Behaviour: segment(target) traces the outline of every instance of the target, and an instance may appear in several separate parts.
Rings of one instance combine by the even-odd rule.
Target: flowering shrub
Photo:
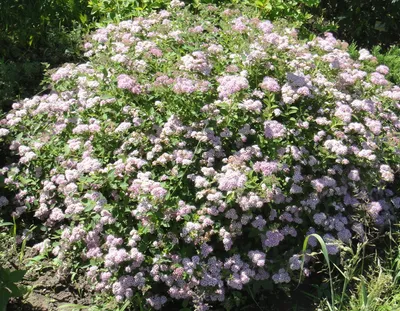
[[[400,87],[391,85],[385,78],[390,69],[378,63],[368,51],[360,50],[359,59],[352,59],[345,44],[328,33],[309,42],[299,41],[296,30],[241,15],[238,9],[221,10],[213,6],[206,6],[196,15],[189,13],[180,1],[172,0],[169,10],[98,29],[84,46],[89,62],[78,65],[67,64],[52,74],[53,92],[14,103],[12,111],[1,121],[0,137],[9,142],[17,160],[2,169],[7,187],[16,193],[15,198],[0,198],[0,206],[22,220],[36,219],[45,234],[35,236],[42,239],[35,247],[40,252],[50,252],[62,262],[79,261],[95,291],[113,295],[119,301],[139,296],[153,309],[159,309],[171,300],[188,300],[200,310],[206,310],[210,305],[228,300],[233,291],[272,283],[283,286],[299,276],[302,242],[307,234],[317,232],[323,236],[331,255],[338,252],[337,239],[345,243],[364,235],[363,223],[369,222],[381,228],[395,218],[395,211],[400,208],[400,197],[394,193],[397,186],[400,159],[399,140]],[[310,251],[318,243],[309,239]],[[310,261],[304,273],[313,272]]]

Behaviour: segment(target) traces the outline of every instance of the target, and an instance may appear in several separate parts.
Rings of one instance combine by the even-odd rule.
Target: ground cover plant
[[[18,225],[20,242],[29,240],[38,253],[53,259],[60,276],[83,275],[93,291],[105,300],[109,297],[121,303],[132,301],[132,308],[167,309],[173,304],[190,305],[201,311],[211,308],[232,309],[240,292],[249,288],[255,294],[272,287],[295,286],[300,276],[301,262],[305,259],[304,277],[315,273],[312,257],[302,255],[302,244],[307,234],[318,233],[325,242],[330,255],[337,255],[340,249],[336,239],[346,244],[365,236],[364,224],[382,229],[396,220],[396,211],[400,206],[398,173],[400,168],[399,132],[400,88],[386,80],[390,68],[380,64],[367,50],[349,51],[347,43],[337,40],[329,33],[308,41],[299,40],[296,30],[283,24],[260,20],[244,10],[203,5],[195,15],[179,1],[173,0],[167,10],[97,29],[85,44],[87,64],[67,64],[52,73],[48,82],[52,85],[51,93],[19,101],[0,123],[0,139],[9,144],[14,157],[1,170],[5,187],[15,195],[0,198],[2,218],[14,217]],[[318,248],[317,239],[308,239],[308,253]]]

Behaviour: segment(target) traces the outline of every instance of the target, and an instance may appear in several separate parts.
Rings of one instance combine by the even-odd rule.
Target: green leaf
[[[317,234],[314,233],[307,236],[304,241],[302,251],[304,255],[306,252],[307,247],[309,238],[312,237],[316,238],[319,243],[321,247],[324,258],[328,267],[329,278],[330,282],[331,296],[332,302],[331,306],[334,310],[335,309],[334,296],[334,290],[333,285],[332,272],[330,262],[329,255],[325,242],[321,236]],[[299,284],[301,281],[302,274],[304,267],[304,260],[305,256],[303,256],[302,259],[300,273]]]
[[[31,266],[37,263],[38,262],[42,261],[41,260],[46,258],[46,257],[42,255],[37,255],[39,256],[36,256],[30,259],[29,264],[28,262],[27,266]]]
[[[7,282],[6,287],[11,293],[11,297],[19,297],[23,296],[23,293],[18,286],[13,283],[8,283]]]
[[[8,291],[2,288],[0,288],[0,311],[5,311],[7,310],[7,306],[9,298],[11,297],[11,293]]]
[[[368,296],[367,291],[364,280],[362,278],[361,283],[361,289],[362,303],[364,307],[367,307],[368,303]]]
[[[14,270],[16,271],[12,271],[9,275],[9,280],[14,283],[19,282],[22,280],[26,273],[26,270]]]
[[[7,226],[13,226],[13,223],[9,222],[2,222],[4,223],[0,223],[0,227]]]
[[[58,307],[60,311],[61,310],[77,310],[89,309],[89,307],[87,306],[76,304],[70,303],[66,303],[68,304],[63,304]]]
[[[2,282],[7,283],[9,279],[9,273],[10,273],[9,269],[0,268],[0,279]]]
[[[128,186],[128,183],[124,182],[120,183],[119,187],[123,190],[127,190]]]
[[[86,14],[81,14],[80,13],[79,18],[82,24],[86,24],[87,20],[88,19]]]
[[[66,144],[64,148],[65,154],[65,155],[69,155],[70,153],[70,149],[68,145]]]
[[[303,0],[303,3],[308,6],[315,6],[319,5],[320,1],[321,0]]]
[[[128,299],[128,301],[126,301],[124,305],[121,307],[120,311],[124,311],[130,304],[131,303]]]

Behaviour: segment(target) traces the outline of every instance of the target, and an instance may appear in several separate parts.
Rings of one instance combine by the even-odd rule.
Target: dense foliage
[[[396,219],[395,211],[400,207],[400,197],[393,192],[399,185],[399,113],[400,87],[392,85],[386,78],[390,68],[380,64],[367,50],[349,52],[347,44],[334,38],[330,33],[307,42],[298,39],[295,29],[249,16],[242,10],[200,6],[195,15],[179,1],[173,0],[170,9],[98,29],[85,44],[87,63],[78,65],[66,64],[51,74],[52,93],[19,101],[1,122],[0,137],[9,144],[15,160],[1,170],[7,188],[15,193],[15,198],[0,197],[0,205],[5,217],[14,216],[20,227],[34,219],[39,229],[21,239],[33,238],[37,252],[53,255],[62,274],[79,266],[96,292],[114,296],[119,301],[133,298],[158,310],[169,301],[181,300],[194,304],[198,310],[206,310],[210,305],[224,303],[226,309],[235,293],[250,285],[254,292],[271,285],[284,286],[299,277],[302,242],[307,234],[316,232],[323,236],[330,254],[338,254],[340,242],[346,244],[365,235],[363,224],[382,228]],[[312,261],[307,257],[306,276],[313,272]],[[315,239],[309,239],[310,250],[317,246]]]
[[[65,62],[79,59],[82,24],[86,23],[90,16],[90,9],[85,1],[79,0],[43,0],[39,1],[17,0],[2,0],[0,4],[0,110],[8,110],[8,106],[16,99],[31,96],[40,90],[39,84],[43,78],[43,72],[47,65],[45,63],[55,66]]]
[[[400,43],[400,25],[398,21],[400,20],[400,1],[396,0],[321,0],[320,6],[313,13],[319,15],[321,14],[330,21],[334,21],[338,26],[338,36],[350,42],[354,42],[363,47],[367,47],[371,48],[375,45],[381,45],[387,48],[392,45]]]
[[[9,109],[14,101],[18,100],[18,96],[25,97],[31,96],[39,91],[38,86],[43,78],[42,72],[45,66],[38,61],[34,61],[19,63],[11,62],[13,61],[4,62],[0,60],[0,114],[4,110],[9,110]]]
[[[71,0],[67,1],[55,0],[29,1],[25,0],[5,0],[0,2],[0,8],[1,12],[0,17],[0,55],[11,59],[17,57],[21,57],[20,53],[26,51],[28,47],[46,47],[54,38],[52,37],[55,31],[62,36],[62,30],[72,29],[75,22],[86,22],[89,11],[86,1],[78,0]]]
[[[389,68],[390,66],[391,70],[388,76],[388,79],[392,82],[398,85],[400,84],[400,47],[398,46],[392,46],[389,50],[385,51],[383,50],[378,46],[373,49],[373,53],[377,58],[380,63],[386,64]]]

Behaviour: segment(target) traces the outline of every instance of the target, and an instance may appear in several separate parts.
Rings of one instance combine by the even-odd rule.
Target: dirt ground
[[[44,259],[39,262],[31,261],[37,254],[28,246],[21,262],[19,260],[20,253],[15,249],[14,239],[4,232],[0,234],[0,266],[13,270],[17,269],[26,270],[26,264],[30,267],[21,285],[31,288],[24,297],[24,299],[18,298],[11,299],[7,307],[7,311],[58,311],[61,304],[72,303],[82,305],[90,305],[90,294],[83,288],[80,290],[73,286],[68,275],[60,277],[56,274],[50,259]],[[77,284],[83,284],[85,283],[75,282]]]

